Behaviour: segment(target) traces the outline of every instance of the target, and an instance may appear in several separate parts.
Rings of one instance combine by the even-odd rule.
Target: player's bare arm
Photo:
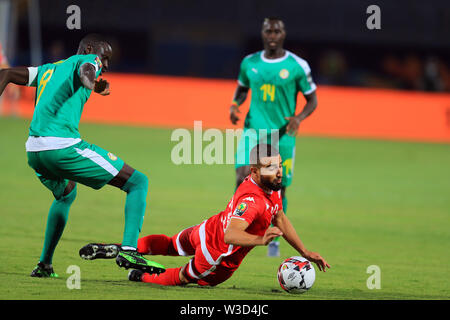
[[[101,79],[95,81],[96,73],[95,66],[90,63],[86,63],[81,66],[80,71],[80,79],[84,87],[102,95],[110,95],[109,87],[109,83],[105,80]]]
[[[14,68],[1,69],[0,72],[0,95],[1,95],[8,84],[11,83],[19,85],[27,85],[27,84],[29,80],[29,72],[27,67],[12,67]]]
[[[277,214],[274,220],[273,224],[279,228],[283,234],[283,238],[295,249],[305,258],[315,263],[318,267],[320,271],[326,272],[326,268],[330,268],[330,265],[318,253],[307,250],[303,243],[299,237],[295,229],[290,221],[283,211],[284,210],[280,210]]]
[[[238,115],[240,113],[239,108],[240,105],[244,103],[246,99],[248,94],[249,88],[244,86],[238,85],[234,94],[233,102],[230,108],[230,118],[231,122],[235,125],[240,119]]]
[[[298,115],[291,117],[287,117],[284,119],[289,120],[289,122],[286,128],[286,132],[290,135],[295,136],[297,133],[300,123],[309,116],[311,115],[316,108],[318,103],[316,92],[315,91],[311,93],[304,96],[307,102],[306,103],[303,109]]]
[[[85,87],[99,94],[104,95],[109,95],[110,93],[109,84],[106,80],[102,79],[95,80],[96,71],[94,65],[87,63],[81,66],[80,71],[80,78],[82,82]],[[106,42],[99,42],[96,46],[90,45],[85,46],[87,47],[80,47],[77,53],[80,54],[96,54],[100,60],[102,65],[101,74],[105,73],[109,68],[109,62],[112,56],[112,49],[110,45]]]
[[[267,245],[274,238],[283,234],[278,227],[272,227],[268,228],[263,236],[254,235],[246,232],[246,230],[249,224],[245,221],[237,218],[232,218],[227,228],[224,233],[224,239],[225,243],[244,247],[248,246]]]

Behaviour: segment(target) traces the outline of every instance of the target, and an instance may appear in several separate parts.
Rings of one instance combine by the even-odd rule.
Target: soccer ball
[[[283,263],[279,266],[277,274],[278,280],[280,285],[282,289],[289,293],[295,293],[300,294],[305,292],[311,288],[314,283],[315,279],[315,270],[312,264],[306,259],[302,257],[298,256],[293,256],[283,261]]]

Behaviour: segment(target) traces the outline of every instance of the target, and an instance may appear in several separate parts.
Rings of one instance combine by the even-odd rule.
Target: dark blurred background
[[[450,92],[450,0],[419,1],[415,0],[390,0],[376,1],[354,0],[337,1],[333,0],[303,1],[230,0],[226,1],[143,0],[125,1],[91,0],[87,1],[65,0],[0,0],[10,4],[1,10],[7,10],[7,30],[5,50],[12,65],[28,65],[32,63],[32,42],[36,50],[36,37],[40,38],[38,46],[42,54],[36,56],[43,62],[52,62],[74,54],[81,38],[87,33],[96,32],[107,35],[113,44],[114,56],[111,71],[119,72],[159,74],[163,75],[233,79],[237,77],[240,61],[248,54],[263,49],[260,33],[264,17],[275,16],[282,18],[285,22],[287,33],[285,48],[295,53],[309,62],[316,83],[324,85],[355,86],[442,92]],[[366,13],[367,6],[377,4],[381,10],[381,30],[369,30],[366,26],[366,21],[370,14]],[[81,30],[69,30],[66,26],[66,21],[70,15],[66,12],[68,5],[78,5],[81,10]]]

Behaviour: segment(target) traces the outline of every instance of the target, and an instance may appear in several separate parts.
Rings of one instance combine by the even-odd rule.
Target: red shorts
[[[214,286],[223,282],[232,276],[237,267],[233,268],[225,266],[224,261],[225,256],[215,260],[212,259],[210,254],[203,243],[203,249],[202,244],[201,234],[204,223],[186,229],[173,236],[172,241],[173,245],[180,256],[186,256],[195,255],[183,268],[183,275],[191,282],[203,286]]]

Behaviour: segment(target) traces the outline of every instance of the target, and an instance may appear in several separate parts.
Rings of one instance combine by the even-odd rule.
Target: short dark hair
[[[268,157],[276,156],[280,154],[277,148],[269,144],[261,143],[262,144],[258,144],[254,147],[252,149],[250,153],[250,165],[260,167],[261,165],[261,158]]]
[[[89,34],[82,38],[82,40],[80,41],[77,53],[79,54],[84,52],[88,46],[90,46],[94,48],[97,48],[100,44],[105,43],[111,46],[110,44],[103,35],[92,33],[93,34]]]
[[[281,22],[282,28],[285,29],[285,25],[284,21],[280,17],[274,16],[270,16],[265,18],[264,18],[262,26],[264,26],[264,24],[269,22],[272,21],[277,21]]]
[[[283,19],[279,18],[281,17],[275,16],[268,16],[270,17],[266,17],[264,20],[264,22],[269,21],[279,21],[283,22]]]

